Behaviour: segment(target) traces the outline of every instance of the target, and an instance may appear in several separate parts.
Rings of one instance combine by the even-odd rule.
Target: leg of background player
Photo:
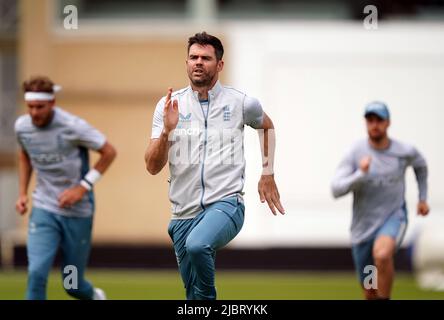
[[[392,237],[384,235],[380,235],[375,241],[373,249],[373,257],[378,273],[377,279],[378,289],[378,298],[384,298],[382,299],[390,298],[391,292],[394,276],[394,255],[396,247],[396,241]]]
[[[61,224],[63,229],[63,238],[61,243],[63,258],[62,272],[63,280],[68,274],[63,274],[64,267],[68,265],[76,266],[77,270],[77,278],[78,282],[77,289],[73,288],[71,289],[65,288],[66,292],[73,297],[78,299],[87,300],[94,298],[94,291],[93,287],[84,277],[85,269],[87,265],[91,246],[92,217],[82,218],[70,218],[59,216],[57,217],[61,220]]]
[[[26,299],[33,300],[42,300],[46,299],[46,293],[47,279],[61,240],[60,228],[53,214],[37,208],[33,208],[30,219],[27,244],[28,268],[28,281]]]
[[[363,292],[366,300],[374,300],[378,299],[378,294],[376,289],[363,289]]]

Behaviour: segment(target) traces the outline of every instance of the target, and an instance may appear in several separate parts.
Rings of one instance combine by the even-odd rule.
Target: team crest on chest
[[[231,119],[231,112],[229,106],[230,105],[225,105],[223,108],[223,120],[226,121],[230,121]]]

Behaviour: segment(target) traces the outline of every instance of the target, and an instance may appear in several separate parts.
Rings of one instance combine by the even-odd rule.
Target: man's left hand
[[[418,203],[417,210],[418,214],[424,216],[425,216],[429,213],[430,209],[426,201],[421,201]]]
[[[260,196],[260,200],[263,204],[263,202],[267,201],[269,207],[273,214],[276,215],[276,207],[281,214],[285,214],[285,211],[280,201],[280,196],[274,179],[274,175],[262,175],[260,180],[258,184],[258,191]]]
[[[85,188],[80,185],[64,190],[60,195],[59,198],[59,206],[62,208],[67,208],[73,205],[77,202],[81,200],[84,195],[87,191]]]

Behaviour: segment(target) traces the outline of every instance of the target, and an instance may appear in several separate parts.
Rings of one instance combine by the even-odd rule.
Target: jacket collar
[[[222,91],[223,87],[220,82],[219,80],[218,80],[213,87],[208,93],[210,97],[214,98],[215,97]]]
[[[214,99],[223,89],[223,87],[219,80],[214,84],[214,85],[208,92],[209,99]],[[198,93],[197,91],[193,91],[191,85],[189,86],[192,91],[194,96],[198,99]]]

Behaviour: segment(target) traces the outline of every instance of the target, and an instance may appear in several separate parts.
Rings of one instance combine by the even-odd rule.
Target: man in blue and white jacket
[[[241,230],[244,220],[243,188],[244,184],[245,163],[243,143],[243,131],[246,124],[258,130],[261,143],[263,172],[258,185],[258,191],[262,202],[267,202],[273,214],[284,212],[274,177],[273,167],[275,144],[274,126],[270,118],[265,114],[259,101],[233,88],[221,85],[217,77],[224,67],[223,54],[223,45],[218,38],[204,32],[193,35],[188,42],[187,72],[190,80],[190,86],[174,92],[169,87],[167,96],[159,100],[154,113],[151,140],[145,154],[146,168],[154,176],[169,162],[170,176],[169,196],[172,206],[172,218],[168,231],[173,243],[181,275],[185,286],[187,299],[216,299],[216,291],[214,282],[215,270],[215,252],[231,241]]]

